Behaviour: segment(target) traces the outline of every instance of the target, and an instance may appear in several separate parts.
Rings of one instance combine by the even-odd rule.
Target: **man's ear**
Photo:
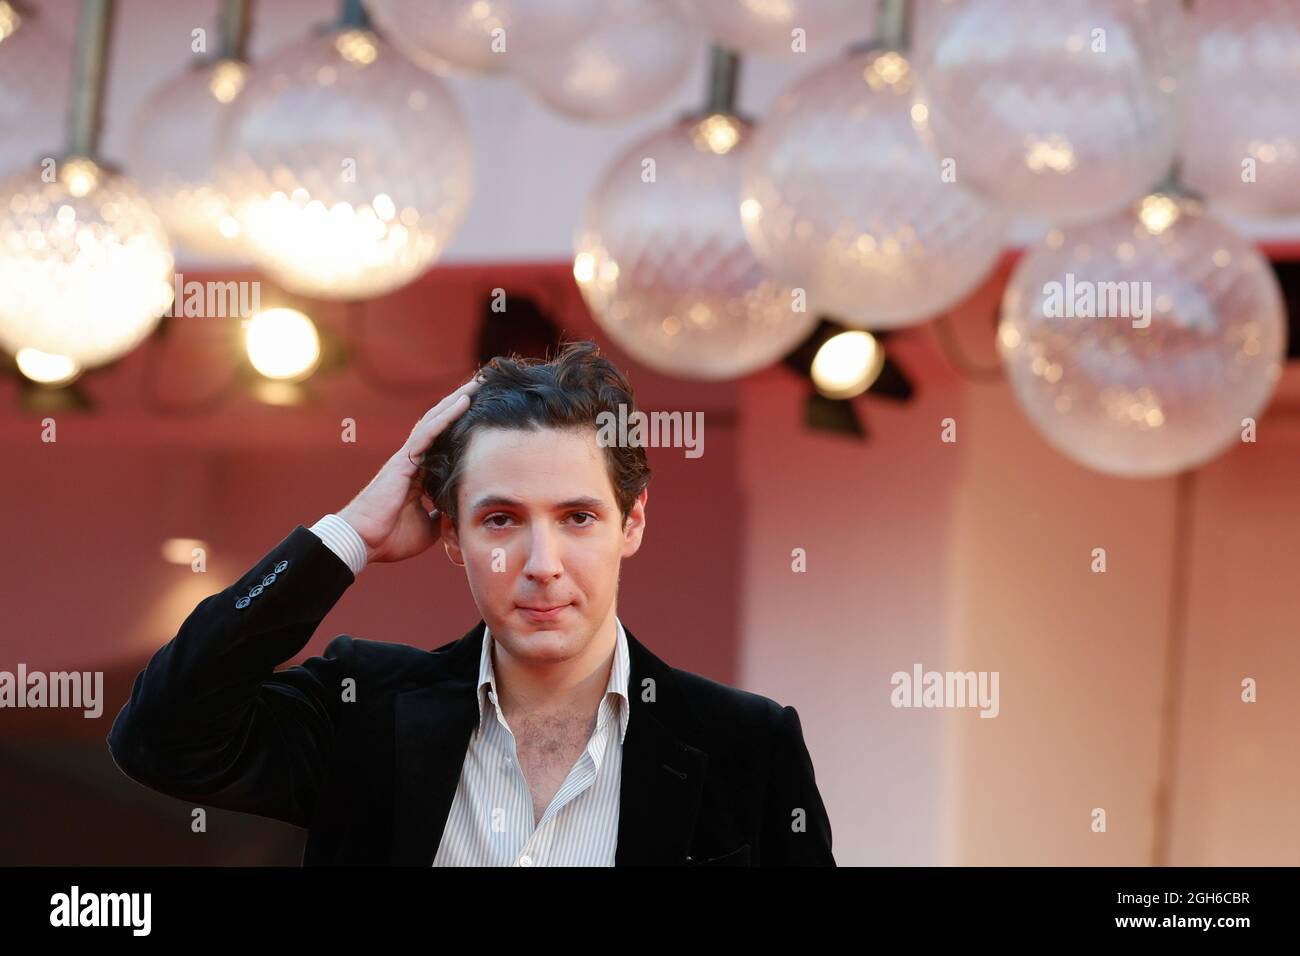
[[[464,567],[464,560],[455,526],[448,514],[443,513],[439,515],[440,531],[440,536],[449,560],[455,565]]]
[[[648,487],[639,495],[629,512],[623,531],[625,540],[622,550],[622,557],[627,558],[635,554],[639,549],[645,528],[646,518],[645,510],[648,499]]]

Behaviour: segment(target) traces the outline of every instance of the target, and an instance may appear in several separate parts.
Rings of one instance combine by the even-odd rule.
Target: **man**
[[[300,525],[234,585],[203,600],[140,674],[107,739],[114,758],[124,773],[146,786],[185,800],[276,818],[309,830],[303,863],[311,864],[504,865],[834,865],[828,821],[795,708],[670,667],[643,646],[615,615],[620,563],[637,552],[645,529],[649,474],[644,446],[599,443],[599,414],[634,409],[633,391],[622,374],[586,342],[572,343],[549,363],[497,358],[423,416],[405,443],[345,509],[307,529]],[[441,538],[452,562],[463,567],[482,619],[466,635],[433,650],[337,636],[320,656],[278,672],[273,669],[302,650],[326,614],[367,564],[400,561],[423,552]]]

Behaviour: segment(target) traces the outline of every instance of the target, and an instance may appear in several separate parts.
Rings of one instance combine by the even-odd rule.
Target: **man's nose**
[[[545,526],[534,526],[530,536],[528,559],[524,568],[525,575],[531,579],[545,581],[559,576],[562,571],[558,536],[555,531]]]

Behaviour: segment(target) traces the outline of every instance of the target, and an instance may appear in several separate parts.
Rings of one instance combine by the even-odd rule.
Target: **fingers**
[[[467,408],[473,395],[482,385],[481,379],[476,377],[465,383],[447,396],[423,416],[413,429],[403,450],[409,459],[414,460],[415,456],[424,452],[438,435]]]
[[[481,385],[481,378],[475,377],[463,384],[445,397],[426,412],[413,428],[413,432],[445,409],[463,395],[472,395]]]

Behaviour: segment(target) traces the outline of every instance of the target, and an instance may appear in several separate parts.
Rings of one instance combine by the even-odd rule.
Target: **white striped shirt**
[[[618,632],[614,659],[604,697],[598,706],[596,726],[588,742],[536,826],[531,792],[519,764],[515,739],[499,707],[491,651],[492,636],[486,625],[481,655],[478,694],[480,721],[471,736],[458,785],[433,866],[613,866],[617,847],[623,742],[630,713],[628,694],[629,660],[625,630],[616,617]]]
[[[485,624],[477,689],[479,719],[467,747],[458,785],[432,866],[613,866],[616,854],[621,790],[622,749],[630,714],[628,691],[630,660],[625,629],[616,616],[617,635],[615,654],[605,692],[598,707],[596,726],[584,749],[536,825],[531,792],[519,764],[515,738],[498,706],[490,630]],[[310,529],[357,574],[365,566],[366,548],[357,531],[336,515],[327,515]]]

